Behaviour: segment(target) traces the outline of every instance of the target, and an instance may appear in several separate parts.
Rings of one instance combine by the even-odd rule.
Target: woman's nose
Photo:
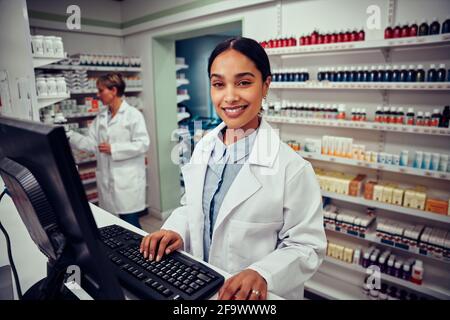
[[[233,102],[239,101],[239,98],[235,91],[232,89],[228,89],[227,91],[224,99],[225,103],[230,104],[235,103]]]

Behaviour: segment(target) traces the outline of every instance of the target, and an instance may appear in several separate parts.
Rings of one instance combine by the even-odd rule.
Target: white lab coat
[[[146,205],[145,201],[146,183],[145,154],[149,147],[150,142],[143,115],[138,109],[130,106],[124,99],[114,118],[108,124],[108,109],[99,113],[89,128],[89,132],[87,136],[74,132],[69,132],[70,142],[77,149],[95,153],[97,160],[96,176],[100,207],[114,214],[123,214],[132,213],[144,210]],[[108,142],[111,146],[111,155],[98,152],[98,144]]]
[[[267,282],[269,291],[287,299],[303,299],[303,285],[315,272],[322,262],[327,243],[323,224],[322,201],[320,188],[311,165],[280,140],[277,132],[263,119],[248,160],[237,175],[222,203],[214,228],[208,262],[232,274],[247,268],[255,270],[263,276]],[[181,201],[183,206],[175,209],[162,228],[178,232],[184,240],[184,250],[203,260],[203,234],[204,216],[202,208],[203,185],[208,162],[214,143],[214,138],[226,124],[222,123],[199,142],[195,149],[190,162],[182,168],[185,184],[185,195]]]

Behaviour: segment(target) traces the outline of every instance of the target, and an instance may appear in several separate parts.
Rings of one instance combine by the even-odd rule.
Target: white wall
[[[10,101],[3,101],[3,106],[0,111],[1,114],[26,119],[37,118],[37,100],[36,96],[34,72],[32,61],[31,46],[31,38],[28,31],[29,27],[25,0],[12,1],[6,0],[0,0],[0,70],[3,74],[6,72],[8,85],[5,91],[9,92]],[[9,108],[5,107],[9,104]],[[23,82],[23,85],[18,84]],[[5,99],[5,94],[2,98]]]

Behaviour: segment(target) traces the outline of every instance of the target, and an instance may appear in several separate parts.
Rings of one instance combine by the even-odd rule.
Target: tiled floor
[[[143,215],[145,216],[140,217],[140,223],[142,227],[142,229],[149,233],[151,233],[160,229],[164,222],[164,221],[158,219],[149,214]]]

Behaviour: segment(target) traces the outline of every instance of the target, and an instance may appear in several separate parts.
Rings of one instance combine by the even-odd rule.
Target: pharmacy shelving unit
[[[447,290],[439,288],[425,282],[420,285],[414,283],[410,281],[404,280],[381,272],[381,282],[387,282],[401,287],[436,299],[449,300],[450,298],[450,289]],[[329,257],[324,258],[325,263],[333,264],[335,266],[340,268],[344,268],[361,274],[366,276],[367,272],[366,269],[359,265],[347,263],[337,259]]]
[[[395,243],[394,241],[382,239],[376,237],[376,226],[372,227],[364,233],[364,237],[353,232],[345,230],[344,228],[339,228],[334,225],[326,225],[325,228],[328,231],[333,232],[337,234],[342,234],[349,237],[352,237],[359,240],[363,240],[369,243],[378,245],[383,246],[390,249],[394,249],[403,252],[414,255],[418,258],[432,259],[437,261],[446,263],[450,265],[450,259],[425,253],[416,247],[412,247],[408,245]]]
[[[74,71],[79,70],[86,70],[90,76],[95,76],[107,72],[118,72],[130,74],[137,74],[143,71],[141,67],[123,66],[110,66],[88,65],[80,65],[66,64],[62,63],[61,59],[53,60],[49,60],[44,63],[40,59],[33,62],[36,69],[46,70],[51,72],[57,71],[70,70]],[[85,89],[79,91],[71,90],[69,94],[63,97],[59,97],[54,99],[38,99],[39,107],[45,107],[69,98],[81,99],[85,96],[90,96],[98,94],[96,89]],[[70,122],[76,122],[81,123],[92,120],[98,113],[84,113],[82,114],[73,114],[65,118]],[[80,170],[95,170],[96,160],[94,159],[89,159],[77,163]],[[96,189],[96,179],[90,179],[86,180],[82,180],[85,190],[91,192]],[[130,87],[128,86],[125,91],[126,94],[138,94],[142,92],[143,88],[141,87]]]
[[[450,136],[450,129],[448,128],[431,127],[391,124],[386,124],[374,122],[369,122],[325,119],[292,117],[272,116],[265,116],[265,119],[269,122],[274,123],[298,125],[341,128],[344,129],[371,130],[385,132],[392,132],[410,134],[434,135],[443,136]]]
[[[423,82],[419,83],[399,82],[339,82],[321,81],[312,80],[304,82],[273,82],[271,85],[271,89],[284,89],[307,90],[390,90],[394,91],[398,90],[413,91],[445,91],[450,92],[450,82]]]
[[[450,137],[450,128],[439,128],[377,123],[369,121],[363,122],[340,120],[282,116],[278,114],[265,114],[265,119],[278,129],[283,140],[313,136],[317,139],[324,135],[336,135],[371,141],[373,150],[377,152],[398,152],[402,149],[415,149],[417,143],[422,143],[424,149],[428,147],[423,143],[429,139],[430,150],[440,153],[449,153]],[[266,49],[273,68],[279,67],[312,66],[315,58],[318,66],[323,66],[323,56],[339,55],[340,65],[347,58],[348,64],[369,63],[361,57],[365,54],[380,57],[380,52],[385,61],[380,64],[403,64],[392,60],[397,53],[414,50],[415,57],[423,55],[424,50],[437,50],[443,53],[448,51],[450,44],[450,34],[433,36],[328,44]],[[314,74],[310,72],[310,80],[303,82],[271,82],[269,99],[275,97],[275,101],[299,99],[306,101],[309,94],[316,101],[320,101],[321,97],[327,97],[323,103],[330,103],[330,97],[335,94],[340,103],[345,103],[345,99],[357,95],[358,108],[365,107],[370,111],[378,102],[365,101],[361,104],[361,97],[367,94],[370,100],[381,96],[381,106],[397,106],[400,97],[411,95],[422,95],[444,97],[450,97],[450,82],[393,83],[375,82],[340,82],[318,81],[314,79]],[[366,173],[381,178],[395,176],[395,182],[401,183],[404,179],[409,186],[414,179],[426,184],[431,189],[440,188],[450,192],[450,173],[382,164],[300,151],[299,154],[315,166],[326,167],[337,165],[341,168],[347,168],[352,172]],[[406,248],[378,239],[373,232],[366,235],[364,239],[349,233],[326,229],[327,236],[333,239],[337,237],[345,242],[358,243],[362,241],[386,247],[393,252],[424,260],[425,270],[430,264],[437,272],[439,277],[430,277],[421,286],[391,277],[383,275],[385,281],[433,298],[450,300],[448,259],[424,254],[417,249]],[[315,275],[304,284],[306,290],[328,299],[368,299],[361,289],[365,272],[362,267],[341,262],[327,257]],[[429,225],[450,230],[450,216],[395,205],[321,190],[322,196],[333,202],[337,201],[363,211],[367,208],[374,208],[388,218],[401,222],[412,223],[422,222]],[[396,100],[391,102],[390,97],[395,95]],[[326,62],[326,66],[330,66],[331,62]],[[427,55],[421,59],[427,60]]]
[[[38,106],[39,110],[43,108],[62,101],[70,98],[70,94],[68,93],[63,95],[50,96],[42,97],[43,96],[38,96]]]
[[[427,170],[419,169],[407,166],[399,166],[372,162],[368,162],[363,160],[357,160],[353,159],[334,156],[331,156],[314,153],[302,151],[297,152],[304,158],[310,160],[315,160],[332,163],[354,166],[367,169],[371,169],[397,173],[416,176],[450,181],[450,172],[443,172],[431,170]]]
[[[65,59],[67,55],[65,54],[64,53],[64,57],[53,57],[37,56],[33,56],[33,67],[36,68],[42,67],[57,63],[60,61]]]

